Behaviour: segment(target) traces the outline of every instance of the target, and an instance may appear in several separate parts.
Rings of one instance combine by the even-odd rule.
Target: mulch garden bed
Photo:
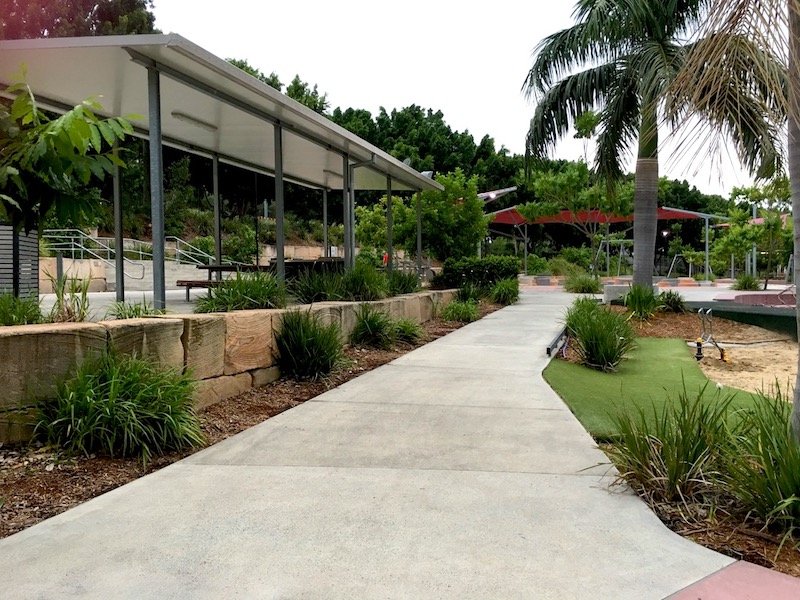
[[[155,457],[145,465],[135,458],[112,458],[97,456],[68,456],[52,448],[34,444],[26,446],[4,446],[0,443],[0,538],[8,536],[67,510],[79,504],[175,462],[199,450],[195,449]],[[400,345],[390,350],[383,350],[347,347],[345,364],[324,380],[299,382],[287,379],[281,379],[267,386],[253,389],[209,407],[198,414],[208,447],[300,404],[366,372],[385,364],[410,351],[460,328],[464,324],[434,320],[423,325],[424,337],[417,345]],[[500,306],[481,303],[481,317],[497,310]]]

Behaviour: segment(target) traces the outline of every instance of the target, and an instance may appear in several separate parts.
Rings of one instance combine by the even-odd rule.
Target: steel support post
[[[165,275],[164,197],[163,174],[162,139],[160,88],[160,75],[158,69],[148,66],[149,155],[151,204],[151,220],[153,251],[153,305],[155,309],[164,309],[166,304]]]
[[[328,222],[328,205],[327,188],[323,188],[322,193],[323,224],[323,239],[324,251],[323,256],[326,258],[330,257],[330,247],[328,233],[329,235]]]
[[[386,209],[387,227],[387,248],[388,260],[386,266],[389,273],[393,272],[393,208],[392,185],[392,179],[390,175],[387,175],[387,205]]]
[[[279,280],[285,281],[285,259],[284,250],[285,241],[284,224],[284,191],[283,168],[283,146],[282,127],[280,123],[275,123],[274,128],[275,198],[276,238],[276,250],[277,272]]]
[[[214,220],[215,264],[220,267],[222,263],[222,212],[221,199],[219,189],[219,157],[215,154],[212,158],[212,178],[214,211]],[[216,271],[216,280],[220,280],[222,275],[221,271]]]
[[[123,303],[125,299],[124,282],[124,249],[123,224],[121,202],[120,175],[119,167],[115,164],[113,172],[113,202],[114,224],[115,252],[115,288],[116,300]],[[118,149],[116,144],[113,149],[114,158],[118,157]]]

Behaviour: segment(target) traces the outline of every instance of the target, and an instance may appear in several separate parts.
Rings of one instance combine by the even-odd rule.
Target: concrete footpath
[[[555,335],[572,295],[556,292],[525,292],[521,303],[498,312],[224,442],[0,542],[4,597],[15,598],[566,598],[661,599],[704,579],[705,590],[733,560],[684,540],[666,529],[638,498],[621,488],[608,488],[614,474],[603,454],[541,377],[546,342]]]

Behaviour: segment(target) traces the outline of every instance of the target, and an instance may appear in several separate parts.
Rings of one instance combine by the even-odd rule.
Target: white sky
[[[504,146],[514,153],[524,152],[524,139],[533,110],[520,91],[531,62],[532,49],[545,36],[572,23],[573,0],[492,0],[405,0],[395,3],[354,0],[285,0],[260,2],[240,0],[155,0],[156,28],[179,34],[223,58],[243,58],[267,74],[274,70],[286,85],[296,74],[328,95],[331,108],[364,108],[376,115],[380,105],[389,110],[414,104],[442,112],[451,129],[470,132],[478,143],[485,133],[494,138],[497,148]],[[661,175],[688,180],[704,192],[728,194],[731,187],[750,183],[732,164],[719,169],[706,164],[700,173],[668,159],[668,151],[662,148]],[[569,136],[554,153],[554,158],[579,159],[583,154],[583,145]]]

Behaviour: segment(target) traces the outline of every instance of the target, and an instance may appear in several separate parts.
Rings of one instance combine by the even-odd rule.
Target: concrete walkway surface
[[[638,498],[621,487],[609,487],[615,474],[593,441],[540,376],[547,360],[543,348],[557,332],[571,296],[563,292],[525,292],[520,304],[499,311],[217,445],[0,542],[0,561],[4,567],[4,592],[11,598],[570,598],[659,599],[681,591],[736,563],[671,533]]]

